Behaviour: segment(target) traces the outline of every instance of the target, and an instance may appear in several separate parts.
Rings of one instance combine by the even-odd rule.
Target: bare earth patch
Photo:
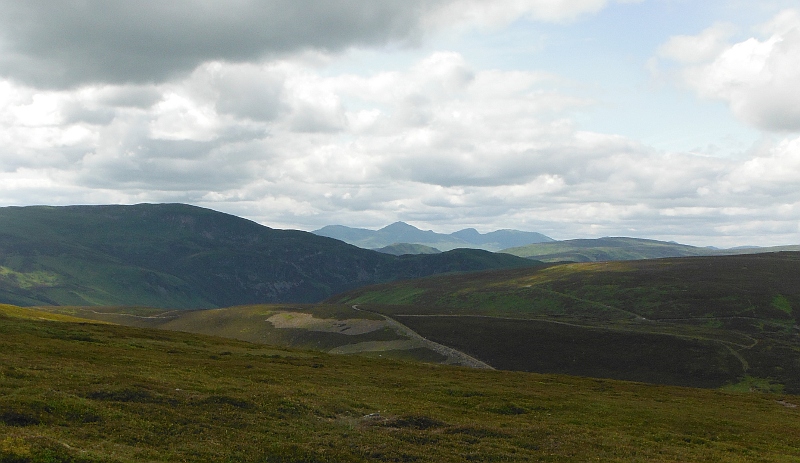
[[[798,405],[788,402],[781,400],[777,400],[776,402],[781,405],[787,408],[793,408],[793,409],[798,407]]]
[[[349,335],[359,335],[375,331],[388,326],[386,320],[349,319],[343,320],[314,318],[311,314],[305,313],[282,312],[271,316],[267,320],[276,328],[282,329],[289,328],[297,328],[320,332],[331,332]]]

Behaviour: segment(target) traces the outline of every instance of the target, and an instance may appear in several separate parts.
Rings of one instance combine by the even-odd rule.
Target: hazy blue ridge
[[[437,233],[429,230],[425,231],[403,222],[396,222],[378,230],[372,230],[360,228],[353,228],[341,225],[331,225],[311,232],[318,235],[337,239],[362,248],[371,249],[384,248],[398,243],[417,244],[435,248],[444,251],[460,248],[471,248],[492,251],[535,243],[550,242],[555,240],[539,233],[505,229],[482,234],[473,228],[464,229],[450,234]]]

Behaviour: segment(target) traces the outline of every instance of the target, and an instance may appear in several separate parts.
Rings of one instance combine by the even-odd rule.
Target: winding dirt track
[[[452,364],[482,369],[495,369],[488,364],[468,355],[465,353],[435,342],[423,337],[408,327],[397,321],[385,315],[375,312],[358,308],[357,304],[351,307],[357,311],[370,313],[378,315],[384,318],[388,325],[400,334],[407,336],[411,339],[419,341],[427,348],[447,357],[448,359],[447,364]]]

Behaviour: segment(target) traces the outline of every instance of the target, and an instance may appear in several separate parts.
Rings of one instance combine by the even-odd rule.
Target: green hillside
[[[241,304],[289,301],[296,302],[315,302],[341,291],[368,284],[454,271],[464,271],[532,265],[519,258],[480,251],[461,250],[434,256],[392,256],[351,246],[339,241],[300,231],[271,229],[241,218],[202,208],[178,204],[142,204],[133,206],[0,207],[0,301],[20,305],[137,305],[174,308],[220,307]]]
[[[634,238],[610,237],[595,239],[579,239],[533,244],[525,246],[506,249],[503,252],[522,257],[532,258],[547,262],[561,262],[565,261],[582,262],[626,260],[634,260],[669,257],[714,255],[714,250],[707,248],[699,248],[681,244]]]
[[[480,370],[318,354],[191,334],[108,325],[45,321],[12,307],[0,306],[0,462],[198,462],[221,461],[252,462],[465,462],[469,461],[650,462],[787,462],[800,460],[800,397],[782,394],[745,394],[552,375]]]
[[[269,345],[308,349],[336,354],[356,354],[375,357],[403,359],[434,363],[474,366],[474,362],[464,361],[463,356],[442,348],[409,333],[381,315],[356,310],[349,306],[328,304],[298,305],[275,304],[271,305],[256,305],[204,310],[170,310],[136,307],[73,307],[67,306],[30,309],[16,309],[56,316],[64,316],[144,328],[153,328],[218,336]]]
[[[528,269],[435,277],[363,288],[331,298],[331,302],[351,304],[391,316],[424,336],[463,351],[495,367],[529,371],[552,372],[704,387],[718,387],[751,384],[758,388],[782,388],[800,393],[800,253],[785,252],[736,256],[675,258],[642,261],[564,264]]]
[[[596,239],[578,239],[534,244],[506,249],[501,252],[523,257],[530,258],[546,262],[582,262],[636,260],[672,257],[729,255],[749,254],[784,251],[800,251],[800,246],[787,246],[771,248],[745,248],[725,249],[703,248],[675,243],[644,239],[619,237],[609,237]]]

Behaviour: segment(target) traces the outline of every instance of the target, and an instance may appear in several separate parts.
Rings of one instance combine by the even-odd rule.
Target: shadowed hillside
[[[335,293],[367,284],[455,271],[469,271],[532,265],[521,258],[475,250],[462,250],[430,256],[393,256],[358,248],[336,240],[301,231],[272,229],[238,217],[202,208],[178,204],[142,204],[133,206],[0,207],[0,301],[20,305],[140,305],[175,308],[213,307],[282,301],[303,302],[318,301]]]

